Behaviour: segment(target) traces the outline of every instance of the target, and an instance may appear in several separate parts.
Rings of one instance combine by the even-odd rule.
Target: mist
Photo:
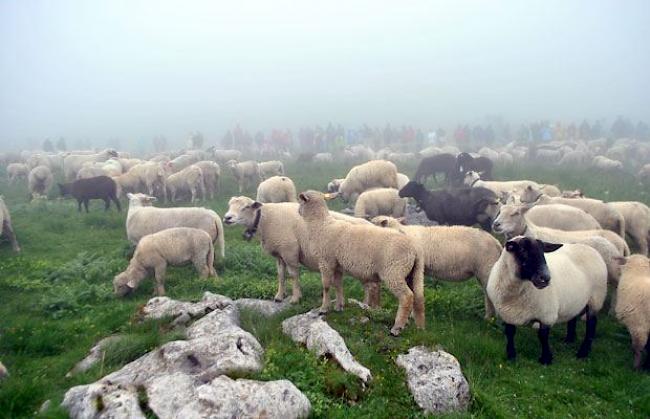
[[[162,133],[178,144],[196,129],[205,135],[207,144],[213,144],[237,123],[250,130],[284,129],[331,122],[345,126],[409,124],[426,129],[466,122],[482,122],[486,116],[498,115],[513,124],[539,119],[574,121],[603,118],[610,122],[619,114],[634,120],[650,120],[650,26],[650,4],[646,1],[442,2],[334,1],[316,5],[311,2],[272,1],[222,2],[123,1],[111,2],[17,0],[0,2],[0,146],[4,148],[38,147],[45,138],[86,139],[97,145],[116,137],[125,149]]]

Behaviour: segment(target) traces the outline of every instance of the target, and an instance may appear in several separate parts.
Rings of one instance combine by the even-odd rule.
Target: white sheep
[[[119,296],[123,296],[133,291],[147,275],[149,270],[154,270],[157,296],[165,295],[164,282],[167,265],[179,265],[190,260],[201,277],[217,276],[213,266],[214,260],[214,248],[210,235],[204,231],[195,228],[177,227],[163,230],[159,232],[142,237],[137,246],[134,254],[126,270],[115,277],[113,282],[115,294]]]
[[[41,196],[47,196],[53,184],[53,174],[48,166],[41,165],[35,167],[29,172],[28,179],[28,185],[31,196],[34,198]]]
[[[12,247],[15,252],[20,252],[21,250],[15,235],[13,228],[10,214],[8,209],[4,201],[4,197],[0,195],[0,221],[1,235],[9,239]]]
[[[405,214],[408,198],[400,198],[398,189],[390,188],[378,188],[363,191],[357,199],[354,209],[354,216],[369,219],[381,215],[389,215],[396,218],[404,216]]]
[[[562,204],[552,204],[548,205],[535,205],[526,212],[525,217],[536,225],[541,227],[545,227],[554,229],[568,231],[601,229],[600,225],[594,217],[582,210],[578,208]]]
[[[353,167],[348,173],[345,179],[340,183],[339,188],[340,195],[344,201],[348,201],[355,202],[358,196],[366,190],[379,187],[390,188],[397,188],[397,169],[394,163],[383,160],[373,160]]]
[[[194,202],[199,200],[199,196],[205,197],[205,187],[202,170],[198,167],[194,165],[191,165],[167,177],[166,184],[171,202],[175,202],[178,195],[182,193],[189,193],[190,197],[190,202],[194,203]]]
[[[6,170],[9,181],[10,184],[20,179],[27,179],[29,172],[29,168],[26,164],[20,163],[12,163],[8,165]]]
[[[160,191],[165,202],[167,200],[166,173],[164,166],[165,163],[154,162],[150,161],[151,162],[146,162],[133,166],[127,173],[137,177],[144,188],[144,192],[151,196],[153,196],[156,191]]]
[[[319,312],[326,313],[330,305],[329,289],[332,284],[336,291],[336,310],[342,310],[344,305],[342,274],[347,273],[365,282],[375,282],[379,280],[384,283],[398,300],[398,308],[391,334],[398,335],[406,325],[410,314],[413,309],[416,324],[418,328],[424,328],[425,324],[423,282],[423,262],[410,238],[398,232],[369,225],[354,225],[334,219],[330,216],[322,193],[315,191],[307,191],[299,194],[299,213],[306,223],[309,240],[317,257],[323,288],[323,299]]]
[[[425,274],[430,275],[437,279],[454,282],[463,281],[476,277],[485,294],[485,319],[494,317],[494,307],[485,293],[491,269],[498,259],[501,253],[501,245],[493,236],[486,232],[477,228],[462,226],[436,226],[402,225],[400,221],[394,218],[386,216],[379,216],[372,219],[372,223],[378,226],[394,229],[411,237],[419,250],[424,261]]]
[[[284,166],[282,162],[277,160],[275,161],[271,161],[259,162],[258,164],[259,176],[261,180],[266,179],[272,176],[280,176],[284,175]]]
[[[573,150],[564,154],[558,163],[560,166],[569,167],[584,167],[589,163],[591,159],[590,155],[586,152],[581,150]]]
[[[165,167],[169,168],[173,173],[177,173],[195,163],[199,161],[199,159],[196,155],[188,154],[183,154],[179,156],[166,163]]]
[[[585,313],[587,317],[587,327],[584,339],[577,354],[578,358],[588,357],[596,330],[597,314],[603,306],[607,290],[607,270],[604,262],[596,250],[584,244],[552,244],[522,236],[518,236],[506,242],[500,257],[492,269],[488,282],[487,292],[499,316],[505,322],[506,347],[508,360],[517,357],[514,341],[516,327],[532,322],[538,322],[540,326],[538,332],[542,350],[539,362],[543,364],[551,364],[553,358],[548,339],[551,327],[557,323],[568,322],[566,342],[574,342],[575,334],[578,317]]]
[[[76,176],[76,180],[83,179],[87,179],[99,176],[105,176],[108,174],[101,167],[97,167],[91,164],[92,165],[85,165],[78,170]]]
[[[328,183],[327,188],[327,192],[332,193],[338,192],[341,184],[345,179],[341,178],[336,178],[338,179],[334,179]]]
[[[223,260],[225,249],[224,234],[221,219],[217,213],[209,209],[193,207],[167,208],[159,208],[151,206],[157,198],[141,194],[127,194],[129,201],[129,209],[127,214],[126,225],[127,238],[131,243],[136,244],[146,235],[155,233],[172,227],[188,227],[197,228],[207,232],[210,236],[212,241],[216,243],[219,249],[218,253]]]
[[[402,173],[398,173],[397,176],[397,189],[399,190],[403,188],[410,180],[408,176]]]
[[[237,181],[239,189],[239,194],[248,189],[250,183],[255,184],[259,179],[259,175],[258,162],[251,160],[240,163],[234,160],[230,160],[225,165],[230,168],[233,175]]]
[[[412,162],[416,160],[416,157],[414,153],[407,152],[407,153],[392,152],[387,155],[385,159],[392,162],[397,163],[407,163]]]
[[[210,199],[214,199],[215,194],[218,193],[219,187],[219,182],[221,174],[221,170],[219,165],[216,162],[204,160],[198,162],[194,165],[200,168],[203,174],[203,178],[206,192],[209,196]]]
[[[70,154],[65,157],[63,161],[64,173],[65,178],[69,180],[75,179],[77,173],[85,163],[89,163],[104,162],[112,157],[117,158],[119,157],[117,152],[112,149],[107,149],[99,153],[87,154]]]
[[[636,243],[640,254],[648,256],[648,248],[650,241],[650,208],[646,205],[640,202],[630,201],[622,202],[610,202],[607,204],[617,210],[623,217],[625,221],[625,229],[627,233]]]
[[[465,185],[472,187],[483,187],[493,191],[499,198],[504,199],[511,194],[521,193],[528,187],[534,188],[536,190],[540,190],[540,185],[535,182],[529,180],[507,181],[485,181],[480,178],[480,174],[474,171],[470,171],[465,174],[464,181]]]
[[[241,159],[242,155],[241,151],[237,150],[214,150],[213,153],[214,157],[217,162],[225,163],[231,160],[239,161]]]
[[[134,193],[141,192],[141,182],[140,177],[135,173],[130,171],[122,174],[111,178],[116,182],[117,189],[116,193],[118,198],[124,197],[127,193]]]
[[[647,353],[644,368],[650,368],[650,303],[650,261],[644,255],[634,255],[622,260],[622,272],[617,292],[615,311],[617,319],[626,326],[630,334],[634,356],[633,366],[637,369],[641,367],[642,359],[642,353],[645,347]]]
[[[101,168],[105,172],[107,176],[113,177],[121,175],[124,171],[121,162],[117,159],[113,158],[103,162]]]
[[[600,155],[595,157],[592,161],[592,167],[598,170],[606,172],[619,172],[623,170],[623,165],[621,161],[611,159],[604,156]]]
[[[261,203],[297,202],[295,185],[290,178],[283,176],[272,176],[259,184],[257,190],[257,195],[256,200]]]
[[[317,153],[313,156],[312,160],[315,162],[322,163],[330,163],[333,161],[333,157],[331,153]]]

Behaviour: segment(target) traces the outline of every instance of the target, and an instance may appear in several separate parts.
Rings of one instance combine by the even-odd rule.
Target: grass
[[[264,319],[252,312],[242,312],[242,326],[254,334],[265,348],[265,370],[249,378],[266,380],[289,379],[311,400],[314,417],[422,417],[408,390],[403,372],[394,364],[397,355],[416,345],[445,349],[458,357],[473,393],[469,413],[449,417],[650,417],[650,374],[632,371],[628,332],[610,316],[602,315],[593,352],[589,360],[575,360],[576,345],[562,344],[562,327],[553,328],[551,339],[555,357],[553,366],[545,367],[536,363],[539,349],[535,330],[521,327],[517,333],[518,361],[505,362],[504,339],[499,322],[483,321],[482,294],[475,280],[457,284],[427,282],[426,295],[427,330],[419,331],[409,326],[399,339],[389,335],[397,301],[384,291],[382,309],[368,314],[350,305],[344,312],[328,314],[327,320],[344,338],[353,355],[373,372],[373,381],[365,391],[357,380],[329,360],[318,358],[280,333],[282,319],[320,305],[320,275],[302,271],[303,301],[275,318]],[[90,214],[77,214],[76,203],[70,201],[26,202],[25,184],[10,186],[0,180],[0,192],[5,196],[23,252],[16,256],[5,241],[0,245],[0,358],[12,375],[0,385],[0,417],[12,418],[33,417],[43,401],[51,398],[52,404],[45,417],[65,418],[67,414],[58,406],[67,388],[94,381],[164,342],[180,338],[164,321],[137,323],[136,312],[152,295],[152,281],[146,281],[131,298],[117,299],[112,296],[111,278],[126,266],[129,247],[124,232],[125,212],[104,212],[101,200],[92,204]],[[242,241],[240,227],[226,227],[226,259],[218,268],[220,279],[200,280],[190,266],[169,269],[166,286],[168,296],[179,299],[197,299],[207,290],[233,297],[272,298],[276,290],[275,260],[261,252],[259,243]],[[631,176],[603,176],[593,172],[535,168],[514,167],[497,170],[498,178],[528,178],[559,185],[565,189],[580,187],[589,195],[609,200],[640,200],[650,204],[649,191],[636,183]],[[293,164],[286,169],[300,189],[323,188],[329,179],[342,175],[347,167]],[[128,337],[110,347],[103,362],[86,373],[68,379],[65,375],[99,339],[119,332]],[[233,180],[227,176],[219,198],[205,204],[224,215],[229,197],[237,194]],[[346,296],[362,299],[362,288],[357,281],[346,277]],[[335,201],[332,208],[339,209],[344,205]],[[367,324],[359,321],[365,316],[371,317]],[[584,325],[579,325],[579,337],[584,331]]]

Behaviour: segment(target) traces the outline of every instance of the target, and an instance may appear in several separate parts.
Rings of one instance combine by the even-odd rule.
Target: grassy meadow
[[[350,305],[341,313],[329,313],[326,320],[342,335],[356,359],[371,370],[374,379],[365,391],[355,377],[344,372],[334,362],[317,357],[282,334],[280,323],[285,318],[319,306],[321,289],[319,273],[302,271],[303,301],[270,320],[248,312],[242,313],[242,327],[255,335],[265,349],[265,370],[248,378],[264,380],[290,379],[312,402],[314,417],[348,418],[423,417],[407,388],[404,372],[393,361],[415,344],[444,349],[458,358],[471,387],[472,401],[469,412],[452,417],[614,417],[619,418],[650,417],[650,373],[633,372],[629,337],[625,328],[603,312],[599,320],[597,336],[590,359],[578,361],[574,356],[584,332],[584,323],[578,326],[578,343],[563,344],[564,327],[556,326],[550,334],[555,363],[547,367],[538,364],[539,346],[535,329],[519,328],[517,335],[518,358],[514,363],[505,361],[505,340],[500,322],[483,320],[483,297],[476,280],[457,284],[426,282],[427,330],[417,331],[412,323],[398,339],[389,335],[397,302],[385,289],[382,296],[383,308],[368,314]],[[23,251],[16,256],[4,238],[0,246],[0,358],[12,375],[0,385],[0,417],[13,418],[33,417],[45,399],[53,402],[43,417],[62,418],[68,415],[58,406],[68,387],[92,382],[166,341],[182,338],[163,322],[138,323],[135,313],[153,294],[152,280],[146,280],[133,296],[119,300],[112,295],[112,277],[126,267],[129,248],[125,232],[126,202],[122,213],[103,211],[103,201],[93,201],[90,214],[78,214],[75,201],[52,199],[46,202],[28,202],[25,182],[10,186],[1,172],[0,189],[12,214],[14,228]],[[199,299],[204,291],[239,297],[273,298],[277,283],[274,259],[262,253],[258,241],[244,242],[241,227],[226,227],[226,258],[218,267],[219,279],[199,279],[190,266],[169,269],[166,284],[167,296],[177,299]],[[527,178],[569,189],[579,187],[590,196],[608,200],[640,200],[650,205],[650,192],[628,175],[616,176],[551,168],[512,167],[496,170],[499,179]],[[289,164],[286,171],[300,189],[323,189],[328,180],[346,174],[347,166]],[[129,337],[110,347],[103,362],[86,373],[68,379],[65,375],[99,339],[118,332]],[[219,198],[202,204],[224,215],[229,197],[238,194],[233,178],[226,173]],[[362,286],[353,278],[345,278],[346,297],[362,298]],[[412,176],[415,167],[404,167],[402,171]],[[370,317],[370,322],[360,323],[362,316]],[[336,202],[330,205],[339,210],[343,204]]]

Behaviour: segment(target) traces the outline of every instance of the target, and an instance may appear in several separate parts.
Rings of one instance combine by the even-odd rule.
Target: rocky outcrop
[[[277,302],[268,300],[256,299],[243,298],[235,301],[235,303],[239,309],[244,309],[253,311],[258,312],[264,316],[269,317],[277,314],[283,311],[289,307],[289,300],[288,298],[281,302]]]
[[[66,375],[66,377],[70,377],[76,374],[86,372],[96,364],[101,361],[104,356],[106,348],[122,339],[123,337],[119,335],[114,335],[102,339],[91,348],[88,355],[74,366]]]

